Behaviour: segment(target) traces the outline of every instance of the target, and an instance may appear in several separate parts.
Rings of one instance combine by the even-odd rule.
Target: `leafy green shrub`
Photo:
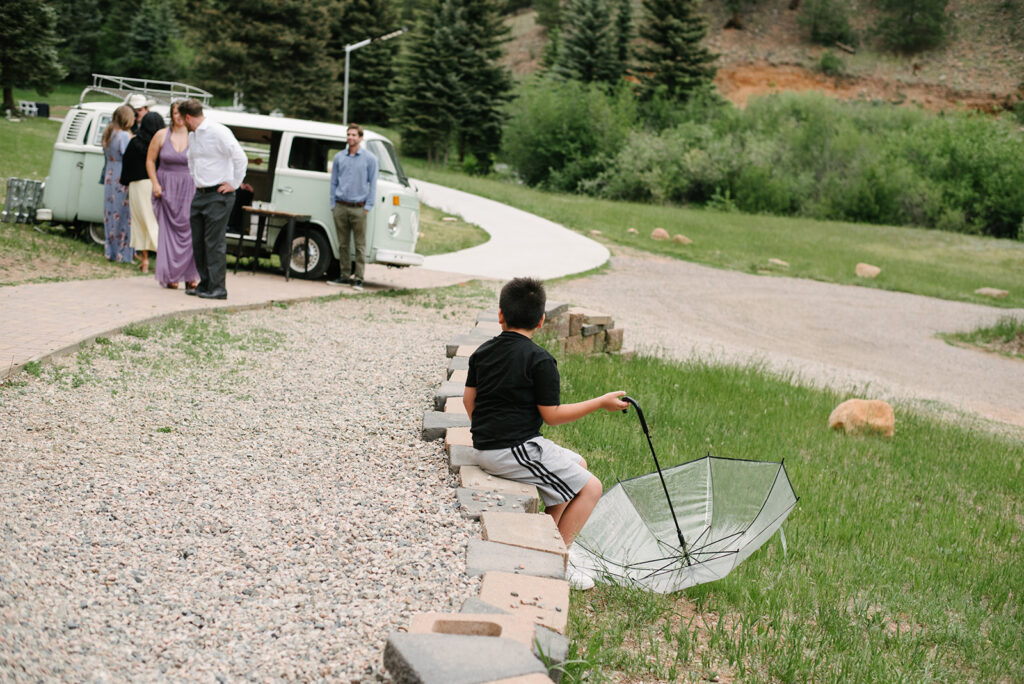
[[[831,45],[838,41],[852,45],[857,43],[856,35],[850,25],[845,2],[841,0],[804,0],[803,8],[798,20],[808,31],[812,41],[822,45]]]
[[[883,13],[877,24],[877,31],[888,46],[900,52],[914,52],[933,47],[942,43],[949,31],[951,21],[946,12],[947,0],[877,0]]]
[[[825,50],[821,56],[818,66],[819,71],[828,76],[840,76],[844,74],[846,69],[843,60],[830,50]]]
[[[581,181],[599,175],[628,138],[636,120],[636,102],[625,88],[608,95],[601,86],[545,77],[528,82],[508,108],[509,118],[503,137],[504,155],[508,162],[526,183],[564,191],[576,191]]]

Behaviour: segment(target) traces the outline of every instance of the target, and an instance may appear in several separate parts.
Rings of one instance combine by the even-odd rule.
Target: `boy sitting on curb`
[[[560,405],[560,379],[555,360],[548,352],[533,342],[532,337],[544,322],[546,295],[542,282],[531,278],[515,278],[502,288],[499,300],[499,322],[503,332],[484,343],[471,355],[463,401],[471,422],[471,431],[478,466],[492,475],[537,486],[548,514],[552,516],[569,550],[568,580],[577,589],[593,588],[593,579],[575,567],[573,540],[592,512],[603,492],[602,483],[586,469],[586,463],[581,456],[542,437],[540,433],[541,424],[558,425],[574,421],[601,408],[611,411],[623,410],[629,405],[620,399],[626,392],[618,391],[569,405]]]

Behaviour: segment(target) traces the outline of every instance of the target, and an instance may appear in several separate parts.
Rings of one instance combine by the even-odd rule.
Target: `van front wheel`
[[[296,227],[291,245],[283,245],[281,252],[282,273],[284,271],[286,260],[290,258],[290,270],[292,276],[314,280],[323,276],[332,261],[330,246],[325,235],[319,230],[311,226],[305,225]]]

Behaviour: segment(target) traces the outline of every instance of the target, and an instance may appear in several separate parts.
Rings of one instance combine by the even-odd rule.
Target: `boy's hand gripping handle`
[[[634,407],[637,412],[638,416],[643,432],[649,436],[648,428],[641,408],[635,400],[628,396],[622,396],[621,400],[630,404]],[[629,409],[623,409],[622,412],[627,413]]]

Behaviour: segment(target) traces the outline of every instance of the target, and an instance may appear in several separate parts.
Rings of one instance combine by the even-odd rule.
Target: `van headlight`
[[[388,217],[387,224],[388,232],[392,237],[396,237],[398,235],[400,227],[400,221],[398,213],[393,213]]]

